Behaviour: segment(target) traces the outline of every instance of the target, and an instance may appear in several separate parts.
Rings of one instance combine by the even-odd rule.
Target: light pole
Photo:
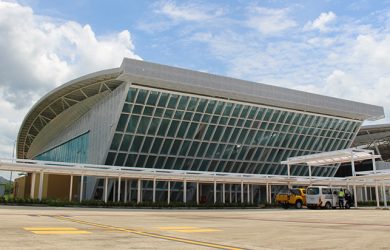
[[[15,151],[16,144],[16,140],[14,140],[12,155],[12,162],[14,161]],[[9,181],[10,185],[12,182],[12,178],[13,172],[11,169],[10,173],[10,177]],[[13,190],[13,184],[12,187],[10,190],[10,195],[11,193],[12,188]]]

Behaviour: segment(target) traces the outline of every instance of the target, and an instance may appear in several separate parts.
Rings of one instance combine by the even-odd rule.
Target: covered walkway
[[[346,186],[348,187],[352,184],[353,190],[355,207],[358,207],[357,191],[357,187],[361,187],[362,193],[364,189],[364,196],[367,201],[367,187],[375,186],[375,199],[378,207],[380,207],[380,202],[378,184],[380,183],[382,187],[382,199],[385,207],[387,208],[387,204],[386,187],[390,185],[390,170],[382,170],[378,171],[376,168],[376,164],[375,159],[381,158],[381,155],[376,155],[374,151],[360,148],[350,148],[348,149],[335,151],[315,154],[289,158],[285,161],[280,162],[286,164],[288,169],[288,177],[290,177],[290,169],[291,165],[300,165],[304,164],[308,166],[309,170],[309,179],[311,179],[311,166],[319,166],[328,167],[332,165],[344,163],[351,163],[352,175],[343,179]],[[372,171],[356,171],[355,166],[356,161],[371,160],[373,167]],[[315,183],[311,183],[313,186]]]

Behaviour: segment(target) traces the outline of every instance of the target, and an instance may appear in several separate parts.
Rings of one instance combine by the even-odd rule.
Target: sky
[[[364,124],[390,123],[390,0],[360,0],[352,1],[326,0],[310,1],[264,0],[260,1],[240,0],[231,1],[213,0],[181,0],[141,1],[113,0],[109,1],[83,0],[74,1],[32,0],[8,1],[0,0],[0,157],[9,158],[13,156],[14,145],[21,122],[33,104],[54,88],[74,78],[103,69],[119,67],[123,57],[127,57],[227,76],[382,106],[385,110],[386,119]]]

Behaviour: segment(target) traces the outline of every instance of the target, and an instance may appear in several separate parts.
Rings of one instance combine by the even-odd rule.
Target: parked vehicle
[[[303,207],[302,206],[306,205],[306,192],[305,188],[291,188],[293,189],[282,190],[277,194],[275,198],[275,202],[285,208],[287,208],[291,206],[294,206],[299,209]]]
[[[350,208],[353,203],[353,197],[351,192],[348,189],[337,187],[319,186],[307,187],[306,197],[307,207],[310,208],[325,208],[327,209],[339,207],[339,201],[338,194],[341,188],[346,193],[344,208]]]

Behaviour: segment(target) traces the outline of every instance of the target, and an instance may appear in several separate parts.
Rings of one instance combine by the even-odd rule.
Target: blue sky
[[[264,1],[198,1],[176,1],[172,0],[152,1],[94,1],[90,0],[70,1],[49,1],[31,0],[9,1],[0,0],[0,89],[0,157],[10,157],[20,124],[31,105],[50,90],[76,77],[102,69],[119,66],[124,57],[129,57],[275,85],[384,106],[387,118],[375,123],[390,122],[390,0],[376,1],[361,0],[355,1],[280,1],[276,0]]]

